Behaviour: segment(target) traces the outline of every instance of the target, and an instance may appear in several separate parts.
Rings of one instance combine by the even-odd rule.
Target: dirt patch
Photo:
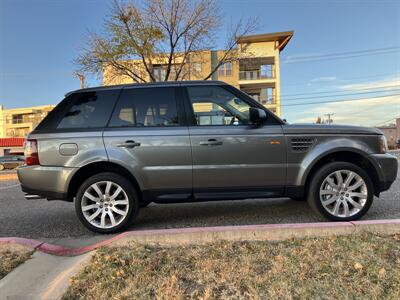
[[[362,298],[385,298],[400,299],[400,235],[386,236],[364,234],[358,236],[352,235],[348,236],[324,238],[296,239],[280,242],[220,242],[204,245],[165,247],[151,245],[135,244],[117,248],[102,248],[94,256],[90,264],[79,274],[71,280],[71,285],[63,299],[192,299],[221,299],[299,298],[303,299],[312,298],[335,299]]]

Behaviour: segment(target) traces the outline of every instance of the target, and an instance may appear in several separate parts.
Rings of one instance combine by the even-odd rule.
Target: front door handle
[[[123,143],[117,144],[117,147],[126,148],[132,148],[137,147],[141,145],[141,143],[130,140],[127,141]]]
[[[200,145],[205,146],[216,146],[221,145],[224,143],[221,141],[219,141],[215,139],[209,139],[206,141],[202,141],[201,140]]]

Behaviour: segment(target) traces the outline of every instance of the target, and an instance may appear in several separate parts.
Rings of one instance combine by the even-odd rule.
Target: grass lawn
[[[4,277],[11,271],[25,261],[30,258],[33,252],[32,249],[24,247],[20,245],[16,244],[5,244],[0,246],[0,280]]]
[[[90,264],[79,274],[73,278],[64,299],[214,299],[233,299],[300,298],[347,299],[351,298],[392,299],[400,299],[400,235],[388,236],[381,236],[370,234],[348,236],[306,239],[295,239],[279,242],[217,242],[212,244],[169,247],[137,244],[116,248],[102,248],[94,255]]]

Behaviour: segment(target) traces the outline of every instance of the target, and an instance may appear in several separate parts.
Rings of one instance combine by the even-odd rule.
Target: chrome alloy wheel
[[[93,184],[88,187],[83,194],[81,204],[81,208],[83,215],[88,222],[95,227],[105,229],[114,227],[120,224],[127,216],[129,209],[129,201],[126,193],[120,185],[110,181],[101,181]]]
[[[363,178],[353,171],[347,170],[338,170],[328,175],[324,180],[320,188],[320,200],[325,210],[332,215],[341,218],[345,218],[350,217],[360,212],[367,202],[368,194],[367,186]]]

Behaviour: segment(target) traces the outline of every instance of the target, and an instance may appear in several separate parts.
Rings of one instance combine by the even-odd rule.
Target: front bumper
[[[27,199],[46,198],[49,200],[67,200],[69,182],[77,169],[75,168],[58,167],[40,166],[27,166],[25,165],[18,168],[17,171],[18,177],[21,184],[22,191],[28,194]],[[32,197],[37,196],[39,197]]]
[[[388,153],[383,154],[375,154],[371,155],[371,159],[375,162],[376,167],[379,174],[379,178],[380,182],[379,181],[380,192],[388,190],[396,179],[398,170],[398,161],[396,157]]]

